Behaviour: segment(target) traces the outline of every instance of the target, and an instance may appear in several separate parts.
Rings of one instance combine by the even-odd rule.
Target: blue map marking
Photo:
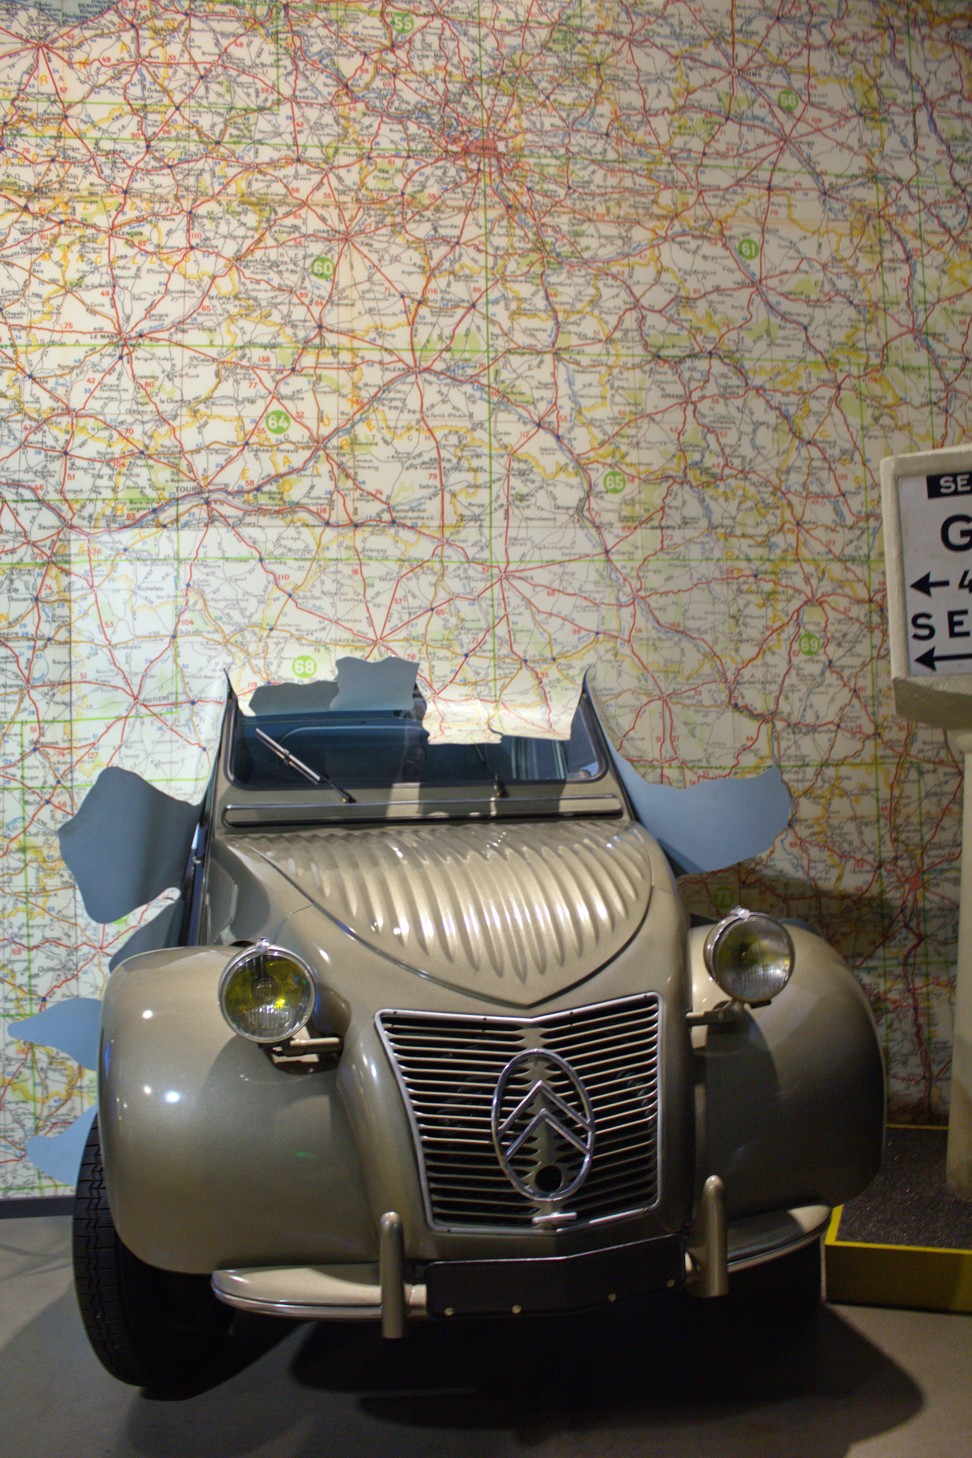
[[[720,870],[769,850],[777,836],[787,827],[792,811],[792,798],[777,766],[755,776],[704,781],[687,788],[648,783],[612,746],[613,763],[631,800],[637,819],[658,841],[680,874]]]
[[[338,692],[332,704],[335,711],[398,710],[407,711],[411,709],[418,668],[418,663],[393,657],[371,662],[349,656],[338,659],[336,664]]]
[[[9,1032],[20,1041],[30,1042],[53,1048],[73,1059],[86,1069],[93,1070],[97,1068],[98,1060],[101,1001],[95,998],[77,997],[55,1003],[35,1015],[9,1024]]]
[[[66,1130],[55,1136],[35,1135],[25,1141],[25,1153],[34,1165],[43,1173],[62,1184],[70,1186],[76,1185],[85,1144],[96,1114],[96,1107],[92,1106]]]
[[[201,808],[173,797],[153,787],[138,774],[111,766],[100,773],[78,810],[58,831],[62,857],[76,880],[87,914],[99,922],[112,922],[148,902],[163,891],[180,885]]]

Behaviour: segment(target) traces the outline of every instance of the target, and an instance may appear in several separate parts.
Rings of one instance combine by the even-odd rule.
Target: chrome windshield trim
[[[469,797],[370,800],[357,799],[355,804],[321,802],[303,797],[287,800],[269,799],[255,791],[252,799],[230,801],[223,806],[222,819],[224,825],[238,827],[286,823],[332,823],[350,824],[372,820],[501,819],[540,815],[565,818],[581,815],[619,816],[624,809],[622,801],[613,794],[520,795],[513,791],[502,799],[494,799],[490,792],[480,799]]]

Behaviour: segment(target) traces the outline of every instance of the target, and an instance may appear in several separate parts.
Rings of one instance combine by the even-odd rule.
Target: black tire
[[[220,1374],[225,1360],[231,1311],[213,1295],[208,1276],[171,1273],[146,1264],[126,1248],[118,1237],[107,1202],[97,1121],[87,1141],[76,1189],[73,1226],[73,1257],[76,1294],[85,1331],[97,1358],[111,1375],[126,1383],[157,1390],[205,1387]]]

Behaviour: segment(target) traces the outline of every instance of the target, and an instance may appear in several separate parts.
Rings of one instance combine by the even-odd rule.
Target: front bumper
[[[714,1267],[722,1260],[729,1272],[749,1268],[793,1251],[821,1237],[829,1218],[828,1207],[813,1205],[742,1219],[713,1232],[700,1229],[698,1242],[672,1235],[570,1256],[463,1261],[433,1261],[423,1268],[420,1281],[407,1279],[400,1220],[391,1212],[382,1218],[380,1263],[349,1265],[218,1269],[212,1276],[213,1291],[222,1301],[237,1308],[301,1320],[380,1320],[384,1336],[401,1337],[408,1317],[486,1316],[552,1313],[578,1310],[688,1284],[708,1295],[722,1284]]]

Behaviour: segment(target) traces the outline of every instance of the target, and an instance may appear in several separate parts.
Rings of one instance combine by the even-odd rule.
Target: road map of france
[[[968,430],[972,25],[965,5],[687,0],[394,3],[61,3],[0,6],[0,1192],[28,1196],[61,1188],[26,1156],[28,1139],[61,1135],[93,1102],[93,1077],[66,1053],[4,1030],[68,998],[98,998],[112,956],[161,903],[107,927],[89,920],[58,852],[56,833],[105,766],[123,766],[185,800],[202,794],[226,686],[330,678],[341,656],[416,660],[433,730],[558,731],[589,671],[617,741],[646,778],[675,787],[778,768],[794,800],[793,818],[764,857],[686,882],[690,904],[709,915],[741,902],[807,919],[840,947],[865,985],[887,1049],[893,1114],[932,1121],[947,1107],[960,805],[957,767],[943,735],[895,717],[887,671],[878,479],[881,456],[957,443]]]

